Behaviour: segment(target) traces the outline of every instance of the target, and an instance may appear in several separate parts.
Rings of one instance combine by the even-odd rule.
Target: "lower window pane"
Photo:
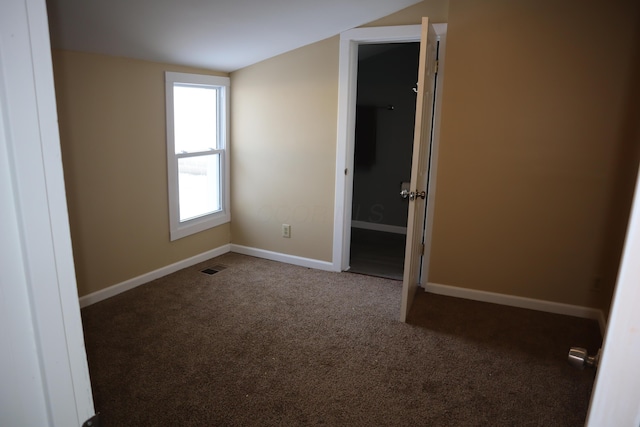
[[[214,154],[195,157],[178,158],[179,187],[179,204],[180,222],[210,214],[221,210],[220,183],[220,154]]]

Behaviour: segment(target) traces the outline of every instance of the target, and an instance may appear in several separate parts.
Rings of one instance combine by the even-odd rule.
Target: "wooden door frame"
[[[337,140],[333,246],[332,267],[333,271],[344,271],[349,269],[353,188],[354,153],[355,141],[355,118],[358,66],[358,48],[359,44],[420,42],[421,25],[357,28],[342,33],[340,38]],[[430,252],[431,236],[430,230],[433,219],[433,197],[431,193],[435,194],[435,175],[440,131],[439,126],[439,117],[442,101],[442,90],[447,24],[434,24],[440,45],[440,66],[436,92],[436,110],[434,119],[433,140],[430,177],[430,191],[427,207],[427,231],[425,235],[425,254],[427,259]],[[428,262],[424,262],[422,272],[426,278],[428,273]]]

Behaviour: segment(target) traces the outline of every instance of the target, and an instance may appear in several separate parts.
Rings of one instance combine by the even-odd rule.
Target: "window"
[[[222,224],[230,221],[229,204],[229,163],[227,147],[227,138],[230,80],[226,77],[165,72],[166,92],[168,178],[170,225],[170,235],[172,241],[203,230]]]

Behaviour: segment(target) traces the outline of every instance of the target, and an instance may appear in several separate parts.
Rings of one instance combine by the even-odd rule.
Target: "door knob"
[[[400,194],[403,199],[407,199],[409,196],[410,195],[409,190],[405,189],[403,189],[400,193]]]
[[[569,364],[575,367],[580,369],[584,369],[584,367],[592,367],[597,368],[599,362],[601,350],[594,356],[589,356],[586,349],[577,347],[572,347],[569,352],[568,356],[568,360]]]
[[[409,193],[409,199],[413,201],[414,200],[419,197],[420,198],[425,199],[426,197],[426,192],[424,191],[419,192],[416,190],[415,192],[413,191]]]

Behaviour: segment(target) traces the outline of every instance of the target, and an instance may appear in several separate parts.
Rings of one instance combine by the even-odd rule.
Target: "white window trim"
[[[166,117],[168,182],[170,228],[170,240],[173,241],[204,230],[226,223],[230,222],[230,181],[228,144],[229,124],[229,108],[230,78],[225,77],[172,72],[165,72]],[[220,115],[220,149],[212,152],[221,154],[221,172],[222,182],[220,187],[222,210],[214,213],[182,222],[179,221],[178,156],[175,152],[173,108],[173,83],[197,84],[221,87],[219,111]]]

